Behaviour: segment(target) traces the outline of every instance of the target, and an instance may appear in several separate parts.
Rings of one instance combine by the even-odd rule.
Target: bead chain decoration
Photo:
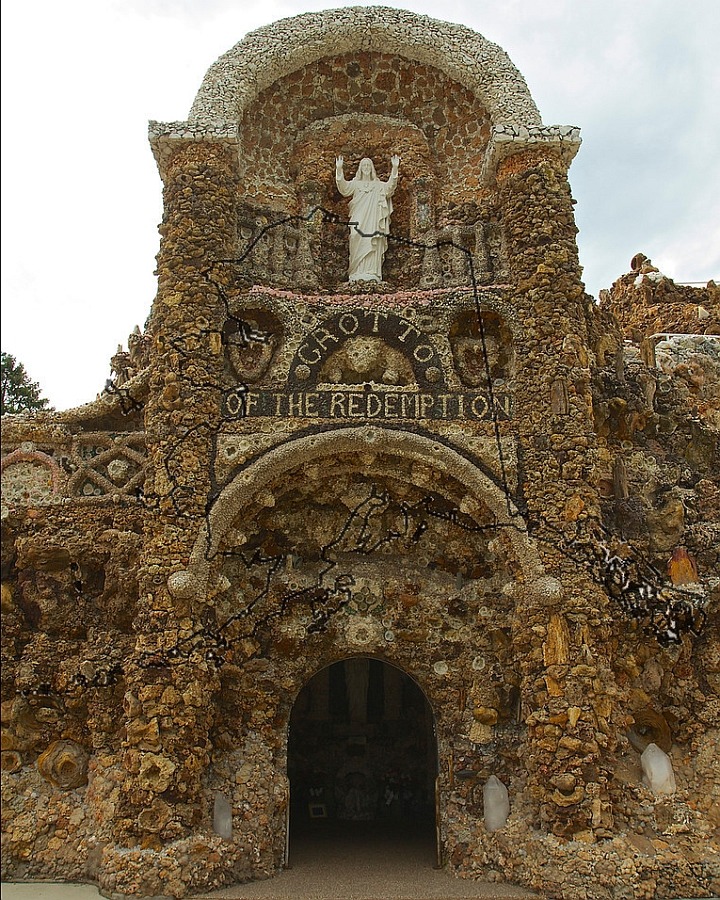
[[[257,550],[248,558],[240,551],[223,551],[223,555],[238,558],[248,570],[266,566],[264,586],[246,607],[215,628],[201,627],[168,648],[143,653],[135,663],[139,668],[152,669],[167,667],[198,654],[217,670],[225,664],[227,653],[239,642],[257,636],[272,620],[282,618],[291,606],[306,604],[310,609],[309,634],[325,631],[334,616],[351,602],[354,579],[350,573],[335,574],[331,585],[324,584],[325,577],[339,565],[331,553],[353,527],[361,526],[353,551],[368,555],[397,540],[419,543],[434,518],[466,532],[518,530],[552,546],[583,567],[625,614],[632,618],[663,647],[681,643],[683,634],[698,635],[705,621],[706,591],[691,592],[672,585],[628,542],[624,542],[624,556],[612,549],[617,539],[596,519],[582,525],[577,521],[575,535],[571,537],[548,522],[530,520],[523,496],[514,496],[508,482],[506,460],[501,440],[500,423],[494,399],[489,356],[472,253],[449,239],[426,244],[393,234],[382,235],[394,244],[420,250],[451,248],[465,255],[472,288],[500,472],[500,484],[506,504],[507,520],[481,526],[457,508],[439,510],[430,494],[414,504],[394,501],[374,483],[369,496],[352,509],[336,536],[321,549],[320,558],[326,564],[313,586],[284,592],[276,609],[252,621],[252,614],[270,593],[274,576],[288,560],[288,555],[265,556]],[[270,336],[232,312],[227,292],[211,274],[216,266],[237,266],[245,262],[264,235],[288,223],[308,223],[319,215],[324,223],[347,227],[351,222],[318,205],[305,216],[287,216],[263,227],[238,258],[219,260],[203,273],[215,290],[230,323],[219,335],[207,325],[193,328],[184,336],[160,339],[178,355],[181,371],[193,388],[221,392],[219,384],[188,377],[185,366],[190,367],[195,349],[208,337],[217,336],[223,344],[233,343],[242,347],[269,342]],[[79,671],[72,675],[68,689],[58,692],[47,681],[17,692],[24,697],[75,696],[87,690],[113,687],[124,678],[125,667],[119,661],[88,676]],[[169,449],[164,458],[165,471],[172,486],[169,496],[176,517],[192,517],[177,498],[180,488],[171,469],[172,460],[190,436],[204,430],[216,437],[224,420],[221,415],[219,424],[204,421],[186,430]],[[369,542],[371,517],[389,511],[394,504],[403,522],[402,531],[391,530],[373,543]],[[119,397],[122,413],[128,415],[143,408],[128,390],[107,382],[106,391]],[[206,525],[210,533],[210,513],[220,491],[215,481],[216,444],[213,440],[211,459],[211,487],[205,509]],[[159,499],[138,489],[136,499],[151,511],[159,510]],[[240,634],[229,638],[226,631],[244,619],[248,625]],[[241,418],[247,413],[243,403],[249,387],[245,383],[236,388],[242,399]],[[82,581],[73,582],[78,596],[82,598]],[[250,279],[242,276],[241,280],[249,286]],[[542,533],[550,530],[552,539]]]

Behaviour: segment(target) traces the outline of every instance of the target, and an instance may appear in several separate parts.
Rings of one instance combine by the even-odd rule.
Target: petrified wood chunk
[[[23,763],[21,753],[15,750],[3,750],[0,754],[0,770],[3,772],[12,773],[16,772],[22,767]]]
[[[65,790],[77,788],[87,783],[87,775],[88,755],[82,746],[72,741],[66,740],[52,742],[37,760],[38,769],[43,778],[55,786]]]

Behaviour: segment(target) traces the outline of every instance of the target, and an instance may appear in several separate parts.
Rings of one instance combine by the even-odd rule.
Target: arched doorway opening
[[[421,844],[428,862],[434,862],[436,850],[436,814],[435,785],[439,767],[434,716],[428,700],[419,685],[400,668],[372,657],[352,657],[327,666],[310,679],[298,696],[291,712],[288,740],[288,772],[290,783],[290,855],[292,860],[294,843],[310,839],[348,841],[414,842],[414,853]]]

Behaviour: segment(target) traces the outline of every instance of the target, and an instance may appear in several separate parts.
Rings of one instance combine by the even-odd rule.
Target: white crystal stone
[[[215,796],[213,815],[213,829],[219,836],[229,841],[232,836],[232,808],[230,802],[222,792],[218,791]]]
[[[504,827],[509,816],[510,808],[508,790],[501,780],[492,774],[485,784],[483,790],[484,812],[484,821],[487,831],[495,831]]]
[[[641,756],[641,762],[643,773],[643,783],[656,794],[673,794],[676,789],[676,784],[671,760],[667,754],[654,743],[650,743],[643,752]]]

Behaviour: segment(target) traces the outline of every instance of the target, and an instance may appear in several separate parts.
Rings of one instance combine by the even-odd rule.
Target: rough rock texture
[[[575,127],[543,127],[523,81],[502,51],[467,30],[395,10],[362,8],[303,16],[255,32],[210,68],[187,123],[151,124],[151,140],[165,186],[156,300],[147,324],[111,359],[114,378],[94,403],[76,410],[3,419],[2,676],[3,878],[94,880],[108,896],[183,897],[221,884],[272,876],[284,862],[288,826],[363,820],[436,827],[442,861],[461,877],[513,881],[565,900],[701,897],[720,891],[718,571],[720,546],[718,288],[673,285],[642,254],[597,305],[582,287],[567,169],[580,140]],[[374,158],[382,177],[392,152],[403,157],[383,282],[367,286],[347,282],[347,226],[333,180],[334,156]],[[656,798],[643,783],[639,756],[652,741],[673,759],[676,794]],[[492,833],[483,825],[483,786],[493,774],[509,788],[510,818]],[[232,828],[214,821],[215,807],[232,812]]]
[[[215,62],[206,75],[188,118],[211,126],[219,121],[234,121],[254,99],[257,93],[288,73],[326,57],[331,49],[338,53],[366,51],[388,53],[440,69],[473,92],[490,111],[495,122],[541,125],[539,113],[523,78],[502,49],[466,27],[439,21],[405,11],[379,6],[375,7],[353,7],[293,17],[253,32]]]

